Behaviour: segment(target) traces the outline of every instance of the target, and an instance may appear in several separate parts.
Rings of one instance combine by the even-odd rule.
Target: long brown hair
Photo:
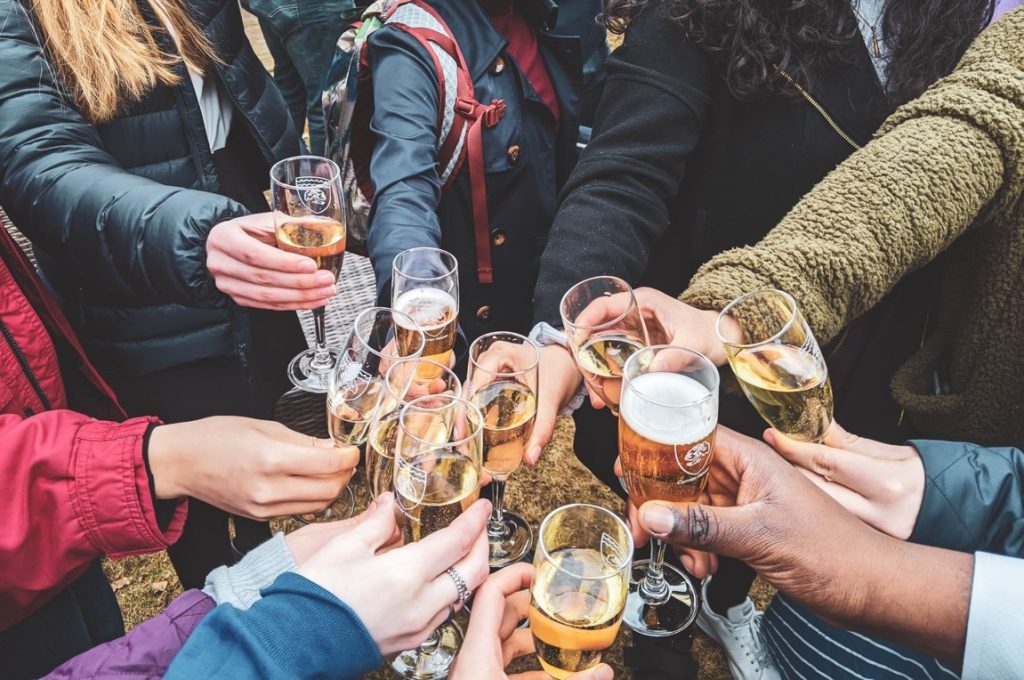
[[[152,26],[145,21],[136,0],[32,0],[32,9],[39,26],[50,61],[83,116],[95,124],[113,119],[127,102],[136,101],[156,86],[177,84],[180,79],[173,68],[182,60],[191,69],[202,73],[218,59],[212,46],[191,18],[181,0],[151,0],[150,5],[160,24],[174,35],[179,53],[169,53],[161,48],[156,37],[161,28]]]

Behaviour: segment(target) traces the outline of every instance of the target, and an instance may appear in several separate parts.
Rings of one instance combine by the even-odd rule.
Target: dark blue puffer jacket
[[[140,375],[207,358],[245,354],[247,315],[218,291],[205,266],[205,240],[210,229],[219,222],[249,212],[244,206],[217,193],[220,185],[204,131],[199,104],[184,66],[179,65],[180,85],[156,88],[109,123],[94,126],[80,116],[48,63],[26,3],[15,0],[0,1],[0,204],[34,243],[43,272],[61,296],[86,348],[98,365]],[[245,37],[236,0],[190,0],[188,9],[222,58],[215,75],[235,106],[234,127],[244,126],[251,144],[253,177],[265,176],[271,162],[300,152],[302,146],[282,98]],[[153,21],[148,4],[139,3],[144,16]]]

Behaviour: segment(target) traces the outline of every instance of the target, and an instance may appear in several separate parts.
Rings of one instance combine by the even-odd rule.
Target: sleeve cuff
[[[208,575],[203,592],[211,597],[219,604],[229,604],[239,609],[249,609],[261,596],[260,591],[268,587],[282,574],[295,568],[296,563],[288,548],[283,533],[278,532],[270,539],[246,554],[241,561],[232,566],[223,566],[214,570]]]
[[[1024,589],[1013,586],[1024,581],[1024,560],[980,552],[975,554],[975,560],[962,677],[966,680],[1015,677],[1019,675],[1022,632],[1019,624],[1020,614],[1024,609]]]

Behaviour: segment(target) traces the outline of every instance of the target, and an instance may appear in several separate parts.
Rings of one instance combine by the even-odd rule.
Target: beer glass
[[[407,316],[390,308],[370,307],[356,317],[348,339],[331,373],[326,403],[328,429],[337,446],[362,446],[367,440],[370,425],[385,394],[385,375],[393,363],[406,356],[417,357],[424,347],[423,334],[415,330],[415,322]],[[331,521],[352,516],[355,500],[352,490],[347,486],[342,495],[324,511],[293,516],[301,524],[319,521]]]
[[[396,514],[403,538],[406,543],[420,540],[430,534],[446,527],[479,498],[483,443],[482,415],[474,405],[463,399],[448,395],[427,395],[410,401],[400,412],[394,476]],[[400,653],[391,664],[398,676],[412,680],[445,678],[457,654],[464,635],[454,620],[440,625],[417,649]]]
[[[401,407],[413,399],[427,395],[460,397],[462,393],[462,383],[452,370],[433,361],[414,357],[399,359],[387,371],[384,382],[384,393],[376,415],[371,421],[365,454],[366,478],[371,497],[375,499],[381,494],[393,490],[394,460],[397,441],[398,423]],[[421,373],[437,374],[435,378],[420,378]]]
[[[731,367],[745,395],[769,425],[790,437],[802,441],[821,442],[833,420],[833,395],[826,364],[815,337],[793,298],[786,292],[768,289],[750,292],[730,302],[720,314],[716,329],[725,349]],[[744,331],[742,345],[727,341],[722,334],[722,320],[727,316],[735,320]]]
[[[521,335],[509,332],[496,332],[480,336],[471,344],[465,396],[481,410],[484,420],[484,469],[491,477],[493,507],[488,527],[490,567],[497,569],[522,559],[533,545],[532,531],[525,519],[504,509],[505,488],[508,478],[521,464],[535,423],[538,380],[539,350],[532,341]]]
[[[459,307],[459,296],[458,263],[452,254],[436,248],[418,247],[400,252],[393,261],[392,284],[392,307],[407,314],[416,321],[426,336],[426,344],[422,357],[449,366],[456,339]]]
[[[713,363],[698,352],[669,345],[655,345],[638,351],[626,362],[619,425],[619,454],[626,488],[635,507],[652,500],[674,502],[694,502],[699,500],[705,487],[712,459],[718,414],[719,374]],[[624,618],[627,625],[640,634],[655,637],[673,636],[693,623],[698,610],[695,584],[683,571],[664,563],[666,544],[652,538],[650,560],[634,562]]]
[[[274,216],[277,245],[279,249],[313,258],[319,269],[330,271],[337,278],[341,270],[346,247],[346,212],[339,168],[333,161],[317,156],[298,156],[278,161],[270,170],[271,206]],[[330,372],[339,354],[339,349],[327,345],[325,323],[325,306],[313,309],[315,346],[300,353],[288,365],[288,375],[292,383],[301,390],[314,393],[327,393]]]
[[[611,276],[600,276],[584,280],[571,288],[562,298],[560,310],[564,328],[579,369],[586,382],[601,398],[614,415],[618,416],[623,369],[626,362],[633,353],[649,344],[648,333],[631,287],[622,279]]]
[[[529,624],[543,671],[559,679],[595,666],[601,661],[603,652],[613,644],[619,631],[628,590],[633,543],[629,530],[623,521],[609,510],[593,505],[575,504],[561,507],[548,514],[541,524],[534,561],[536,573],[532,587]]]

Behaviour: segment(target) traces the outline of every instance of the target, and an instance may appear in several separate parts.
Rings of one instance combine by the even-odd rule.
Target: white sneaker
[[[721,645],[725,653],[732,677],[738,680],[781,680],[781,674],[760,634],[763,613],[757,610],[749,598],[728,610],[725,616],[720,615],[713,611],[708,603],[707,590],[709,579],[703,584],[701,605],[696,621],[700,629],[711,638]]]

